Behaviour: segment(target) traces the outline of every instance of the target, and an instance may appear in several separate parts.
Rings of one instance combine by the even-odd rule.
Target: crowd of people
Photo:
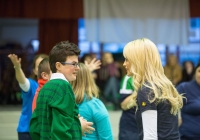
[[[87,140],[113,140],[112,129],[108,112],[105,103],[110,102],[114,105],[115,109],[122,108],[122,113],[119,124],[119,140],[200,140],[200,63],[195,67],[191,61],[186,61],[182,68],[178,63],[176,56],[171,54],[168,58],[167,65],[163,67],[161,61],[160,55],[156,46],[150,39],[142,38],[130,42],[126,44],[123,50],[124,61],[123,65],[126,71],[126,75],[122,74],[119,64],[115,62],[111,53],[105,52],[102,56],[102,61],[96,59],[95,56],[88,55],[79,60],[80,51],[77,45],[67,41],[63,41],[56,44],[52,49],[48,55],[44,54],[40,54],[36,55],[33,61],[31,78],[27,78],[24,73],[21,67],[21,59],[15,54],[8,55],[14,67],[16,78],[22,91],[22,111],[17,129],[19,140],[57,139],[78,140],[82,139]]]

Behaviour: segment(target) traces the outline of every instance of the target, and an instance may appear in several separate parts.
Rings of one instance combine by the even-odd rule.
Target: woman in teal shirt
[[[113,140],[112,130],[111,127],[109,115],[107,110],[102,101],[98,99],[98,94],[99,90],[96,84],[95,84],[93,76],[88,67],[81,63],[79,67],[81,68],[78,72],[77,76],[77,80],[71,82],[76,98],[76,102],[79,106],[79,114],[85,119],[90,122],[94,122],[92,127],[96,129],[92,133],[82,137],[82,140]]]

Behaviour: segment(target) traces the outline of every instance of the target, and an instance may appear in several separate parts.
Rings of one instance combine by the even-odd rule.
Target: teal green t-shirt
[[[83,135],[82,140],[113,140],[112,130],[109,116],[108,112],[105,106],[102,101],[97,98],[93,97],[91,100],[87,100],[85,95],[85,97],[82,103],[79,104],[79,110],[80,116],[87,120],[89,122],[93,122],[93,126],[91,127],[95,128],[95,131],[91,134],[86,133],[86,137],[84,137]]]

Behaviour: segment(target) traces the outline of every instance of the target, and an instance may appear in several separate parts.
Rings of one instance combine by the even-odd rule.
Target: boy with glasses
[[[81,125],[78,116],[78,107],[75,101],[74,93],[71,86],[69,82],[70,81],[76,80],[76,76],[79,69],[78,62],[78,57],[80,53],[78,46],[74,44],[67,41],[63,41],[55,45],[51,51],[49,55],[49,62],[52,73],[50,80],[43,86],[39,93],[37,100],[37,106],[32,116],[30,124],[30,133],[33,140],[51,139],[56,140],[64,139],[71,140],[81,140],[82,136]]]

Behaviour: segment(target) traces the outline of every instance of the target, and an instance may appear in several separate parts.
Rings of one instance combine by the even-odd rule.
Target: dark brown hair
[[[56,66],[55,67],[56,62],[65,62],[68,56],[76,55],[78,56],[80,55],[80,51],[77,45],[73,43],[71,43],[68,41],[62,41],[60,42],[54,46],[50,52],[49,57],[50,68],[53,74],[54,73],[57,71]]]

